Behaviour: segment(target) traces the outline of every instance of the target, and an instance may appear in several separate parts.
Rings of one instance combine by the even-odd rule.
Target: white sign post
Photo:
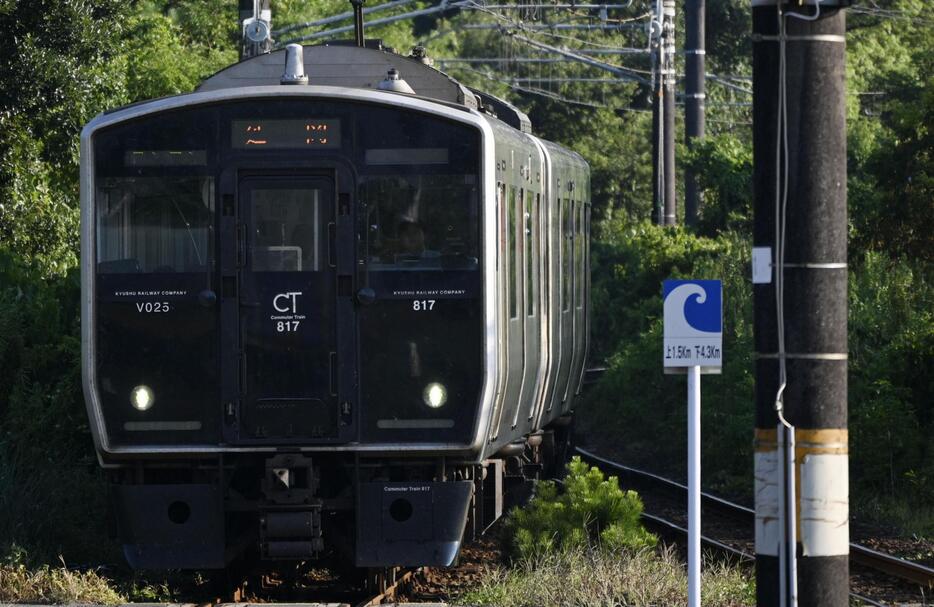
[[[701,472],[700,433],[701,373],[720,373],[722,362],[722,286],[720,280],[665,280],[663,286],[664,324],[663,364],[665,373],[686,373],[688,397],[687,405],[688,423],[688,607],[700,607],[701,556],[700,547],[701,523],[700,500],[700,476]]]

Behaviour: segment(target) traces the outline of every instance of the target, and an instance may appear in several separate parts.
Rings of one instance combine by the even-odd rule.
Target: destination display
[[[261,149],[339,148],[341,144],[340,133],[340,119],[299,119],[297,120],[233,120],[231,127],[232,147],[236,149]]]
[[[125,166],[141,167],[152,166],[203,166],[207,164],[207,154],[205,150],[127,150],[124,155],[124,162]]]

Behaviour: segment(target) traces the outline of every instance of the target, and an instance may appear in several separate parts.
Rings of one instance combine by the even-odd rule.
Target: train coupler
[[[324,544],[321,523],[321,507],[319,503],[306,509],[285,511],[268,511],[261,514],[260,521],[260,538],[261,554],[264,559],[306,559],[317,558],[324,549]]]

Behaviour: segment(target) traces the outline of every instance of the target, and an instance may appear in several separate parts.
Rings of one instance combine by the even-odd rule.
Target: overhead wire
[[[488,80],[500,83],[509,87],[514,90],[549,98],[553,100],[565,102],[588,107],[609,109],[630,112],[649,113],[652,111],[639,108],[634,108],[630,106],[618,106],[602,104],[591,102],[576,101],[553,92],[527,87],[520,86],[508,80],[496,77],[487,72],[466,66],[457,66],[455,69],[474,73]]]

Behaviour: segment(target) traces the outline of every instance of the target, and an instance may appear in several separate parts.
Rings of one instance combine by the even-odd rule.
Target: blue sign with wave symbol
[[[722,283],[718,280],[666,280],[663,284],[664,314],[664,367],[685,367],[689,366],[718,367],[722,364]]]

